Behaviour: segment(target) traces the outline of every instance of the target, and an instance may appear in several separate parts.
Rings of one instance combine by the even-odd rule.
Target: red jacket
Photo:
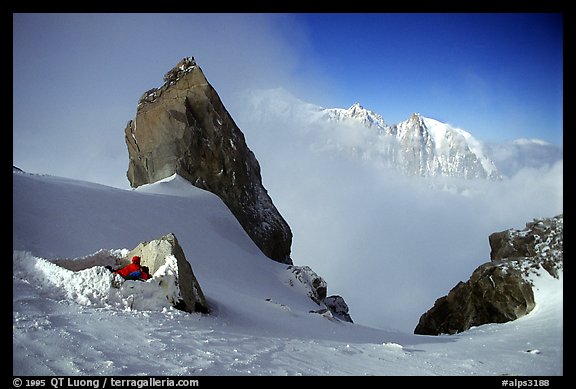
[[[141,271],[141,267],[140,264],[141,258],[138,256],[134,256],[131,261],[132,263],[128,265],[121,269],[114,271],[118,274],[125,278],[131,273],[135,271]]]
[[[123,268],[118,270],[115,272],[125,278],[126,277],[132,272],[141,270],[141,266],[139,264],[131,263]]]

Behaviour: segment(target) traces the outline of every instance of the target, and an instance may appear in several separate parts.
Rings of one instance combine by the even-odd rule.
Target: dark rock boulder
[[[506,270],[493,263],[486,263],[475,270],[469,281],[459,283],[445,296],[437,300],[432,308],[421,317],[414,333],[427,335],[452,334],[464,331],[474,326],[490,323],[502,323],[516,319],[529,313],[535,307],[533,291],[530,283],[524,280],[519,270],[511,269]]]
[[[136,187],[163,179],[176,173],[189,181],[194,185],[218,195],[233,213],[247,233],[266,256],[281,263],[292,264],[290,255],[292,236],[290,228],[274,205],[262,183],[259,163],[247,145],[243,134],[227,111],[216,92],[191,56],[181,61],[163,77],[165,82],[160,88],[153,88],[144,93],[139,101],[135,119],[129,121],[125,130],[125,139],[129,154],[128,178],[132,187]]]
[[[354,323],[349,313],[349,308],[345,301],[341,296],[337,295],[332,295],[334,296],[329,296],[324,299],[324,302],[328,309],[332,312],[333,316],[343,321]]]
[[[467,282],[460,282],[445,296],[437,299],[433,307],[421,316],[413,333],[427,335],[452,334],[464,331],[474,326],[491,323],[502,323],[514,320],[528,314],[535,306],[533,287],[531,277],[537,276],[543,268],[553,277],[558,278],[558,273],[563,271],[563,214],[552,218],[537,219],[527,224],[524,230],[511,229],[489,235],[489,240],[491,248],[490,261],[478,267]]]
[[[489,243],[491,248],[490,257],[491,260],[496,260],[513,257],[522,257],[531,256],[530,248],[534,246],[535,240],[533,235],[529,235],[520,237],[513,238],[513,229],[500,232],[494,233],[489,236]]]

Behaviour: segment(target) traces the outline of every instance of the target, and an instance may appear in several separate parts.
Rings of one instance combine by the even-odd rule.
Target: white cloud
[[[234,103],[237,92],[247,87],[270,88],[288,84],[296,92],[314,88],[319,83],[303,77],[293,77],[296,67],[308,63],[306,56],[307,39],[299,23],[289,14],[251,14],[20,14],[15,16],[14,37],[14,101],[13,148],[14,164],[28,171],[81,179],[116,186],[127,187],[128,154],[124,140],[124,129],[128,121],[134,117],[138,99],[144,91],[162,84],[164,74],[184,56],[194,56],[234,118],[242,102]]]
[[[544,166],[551,167],[557,162],[563,159],[563,150],[559,147],[538,139],[527,139],[521,138],[510,142],[494,143],[490,143],[485,145],[486,152],[498,167],[502,174],[511,177],[515,175],[524,168],[538,168]]]
[[[510,228],[521,228],[534,218],[555,216],[563,210],[562,161],[550,168],[520,170],[515,176],[499,181],[470,181],[446,180],[446,184],[457,186],[458,190],[442,190],[437,180],[404,177],[347,154],[343,154],[313,146],[328,141],[329,129],[309,125],[309,119],[297,116],[298,109],[285,109],[281,112],[290,112],[293,116],[275,120],[272,115],[262,115],[251,121],[247,118],[242,119],[248,143],[262,165],[263,181],[275,203],[290,225],[294,233],[293,260],[298,265],[309,265],[328,282],[328,294],[342,294],[349,304],[353,319],[362,324],[412,331],[421,315],[432,306],[435,300],[445,294],[460,281],[466,281],[477,266],[489,260],[488,235]]]
[[[128,160],[123,131],[127,121],[134,117],[137,100],[143,91],[161,84],[163,74],[184,56],[194,55],[244,134],[261,165],[264,183],[276,205],[294,231],[293,260],[298,265],[309,265],[328,281],[329,292],[343,295],[350,306],[353,318],[360,323],[412,330],[421,314],[460,280],[466,280],[475,267],[489,258],[488,234],[512,227],[519,228],[534,217],[553,216],[562,211],[562,162],[544,170],[526,169],[499,183],[475,184],[465,195],[430,189],[426,181],[400,177],[351,157],[324,151],[330,127],[320,131],[305,120],[291,102],[282,108],[287,115],[282,120],[247,109],[247,102],[241,93],[246,88],[287,88],[302,98],[330,94],[330,87],[312,67],[304,72],[310,77],[294,77],[295,70],[311,63],[306,57],[307,40],[299,25],[288,16],[259,14],[247,15],[138,15],[105,16],[107,23],[96,17],[83,17],[82,23],[70,23],[74,15],[66,16],[68,23],[53,23],[63,15],[34,16],[33,28],[15,29],[14,76],[14,112],[13,138],[14,164],[27,171],[58,175],[118,186],[128,186],[125,176]],[[346,139],[353,144],[360,144],[368,139],[367,135],[357,133]]]

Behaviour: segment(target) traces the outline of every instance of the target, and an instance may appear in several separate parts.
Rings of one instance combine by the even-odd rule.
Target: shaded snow
[[[366,327],[323,317],[310,311],[319,308],[301,288],[289,286],[293,276],[286,266],[272,261],[263,256],[217,196],[193,187],[178,176],[134,190],[125,190],[55,177],[13,173],[13,375],[482,375],[562,375],[562,281],[542,274],[535,282],[538,288],[536,309],[529,315],[515,322],[482,326],[454,336],[421,336]],[[175,233],[197,277],[212,310],[212,314],[190,314],[173,309],[154,293],[154,282],[127,281],[115,292],[111,292],[112,275],[101,266],[90,266],[96,259],[122,255],[142,241],[156,238],[168,232]],[[74,261],[82,264],[79,271],[67,270]]]

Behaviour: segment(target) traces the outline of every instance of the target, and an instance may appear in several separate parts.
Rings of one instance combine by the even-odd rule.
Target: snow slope
[[[562,278],[556,281],[544,273],[538,278],[537,308],[529,315],[515,322],[482,326],[455,336],[430,337],[372,328],[329,319],[309,311],[318,308],[298,285],[290,286],[291,274],[284,265],[269,260],[260,253],[225,206],[216,196],[193,187],[178,176],[134,190],[123,190],[69,179],[13,172],[13,375],[406,375],[563,375],[562,349]],[[212,314],[189,314],[173,309],[153,295],[145,295],[139,283],[132,280],[134,292],[113,296],[107,293],[105,278],[110,275],[97,266],[74,272],[54,264],[65,259],[87,265],[96,257],[121,255],[142,241],[154,239],[169,232],[175,233],[212,308]],[[133,305],[134,300],[148,298],[146,306]]]

